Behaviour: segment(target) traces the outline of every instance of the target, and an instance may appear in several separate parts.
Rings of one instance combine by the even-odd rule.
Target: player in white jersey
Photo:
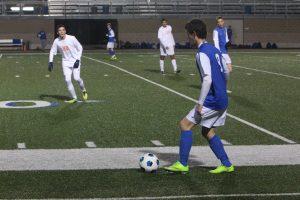
[[[162,26],[159,28],[158,33],[158,37],[160,44],[160,69],[162,74],[165,75],[164,66],[164,61],[166,56],[170,56],[172,65],[173,67],[174,73],[180,73],[180,71],[182,71],[177,69],[177,65],[175,57],[175,50],[174,52],[175,47],[175,43],[174,38],[172,32],[172,28],[168,23],[166,19],[162,19],[161,24],[162,22]]]
[[[74,87],[72,83],[72,74],[75,81],[77,81],[79,85],[83,95],[83,100],[87,100],[88,96],[87,92],[85,88],[84,83],[80,76],[80,70],[81,66],[80,62],[82,54],[83,49],[81,45],[77,39],[73,36],[66,34],[66,29],[64,25],[59,25],[57,28],[57,33],[59,36],[54,41],[50,51],[48,69],[51,73],[54,67],[53,62],[54,55],[56,55],[58,50],[62,55],[62,65],[64,77],[69,91],[72,97],[72,99],[66,102],[71,103],[77,103],[77,98],[76,93]]]

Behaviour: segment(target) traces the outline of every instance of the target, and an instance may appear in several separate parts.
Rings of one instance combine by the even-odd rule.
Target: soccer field
[[[177,159],[179,132],[178,122],[193,108],[200,92],[200,81],[194,59],[194,50],[177,51],[177,63],[182,72],[178,75],[173,74],[170,62],[166,60],[166,76],[161,75],[159,69],[159,56],[157,51],[119,51],[118,61],[109,61],[105,52],[84,52],[81,74],[89,94],[89,101],[70,104],[65,103],[69,95],[62,74],[60,57],[56,58],[53,72],[47,72],[48,54],[29,53],[31,54],[4,53],[0,61],[1,98],[0,107],[0,198],[27,198],[97,198],[162,199],[300,199],[300,133],[300,51],[232,51],[233,71],[230,77],[228,91],[230,103],[225,127],[216,130],[222,139],[237,170],[232,174],[213,175],[208,173],[208,168],[218,164],[200,133],[199,128],[194,129],[194,145],[191,158],[191,172],[186,175],[167,174],[160,170],[157,174],[143,174],[138,169],[138,157],[144,153],[153,151],[165,166]],[[35,105],[32,101],[45,101],[49,106],[37,108],[18,108]],[[75,83],[77,94],[81,97],[78,85]]]

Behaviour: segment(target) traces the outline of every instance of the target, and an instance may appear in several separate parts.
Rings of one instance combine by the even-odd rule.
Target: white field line
[[[85,142],[86,146],[89,148],[96,148],[97,147],[95,143],[92,141],[89,141]]]
[[[231,198],[238,197],[277,197],[300,196],[300,193],[242,193],[240,194],[219,194],[199,195],[190,195],[170,196],[159,196],[153,197],[155,196],[149,197],[125,197],[105,198],[99,198],[79,199],[75,199],[73,197],[72,200],[147,200],[167,199],[193,199],[197,198],[202,199],[207,199],[224,198],[228,198],[233,197]],[[49,200],[60,200],[58,199],[46,199]],[[67,200],[71,200],[71,199],[64,199]]]
[[[235,68],[239,68],[249,70],[263,73],[270,74],[278,76],[286,77],[289,78],[296,79],[300,80],[300,77],[296,76],[293,76],[279,73],[275,72],[274,72],[263,70],[252,68],[245,67],[237,65],[231,65]],[[186,60],[193,61],[192,59],[188,58],[180,58]],[[251,75],[253,74],[248,74],[247,72],[247,75]]]
[[[158,140],[151,140],[151,144],[152,143],[156,146],[163,146],[165,145]]]
[[[19,149],[26,149],[26,144],[24,143],[17,143],[18,150]]]
[[[193,102],[197,103],[198,101],[188,96],[174,90],[165,86],[155,82],[143,77],[126,70],[115,65],[105,62],[89,57],[85,56],[82,56],[90,60],[92,60],[96,62],[104,64],[119,70],[123,72],[131,75],[135,77],[143,80],[147,82],[157,86],[175,94]],[[242,119],[236,116],[227,113],[227,117],[228,116],[234,119],[251,127],[258,130],[263,132],[274,137],[283,141],[292,144],[294,144],[297,143],[284,137],[276,133],[269,131],[264,128],[258,126],[252,123]]]
[[[233,145],[231,143],[223,139],[221,139],[222,143],[225,145]]]
[[[292,76],[284,74],[273,72],[268,71],[264,70],[263,70],[252,68],[245,67],[236,65],[232,65],[233,67],[238,68],[249,70],[258,72],[262,72],[263,73],[275,75],[289,78],[296,79],[300,80],[300,77],[294,76]]]
[[[7,150],[0,150],[0,171],[23,171],[46,170],[93,170],[116,169],[139,169],[138,158],[146,153],[152,153],[158,156],[161,166],[171,165],[175,158],[169,155],[178,155],[179,147],[175,147],[142,147],[120,148],[93,148],[71,149],[39,149]],[[234,166],[266,166],[289,165],[300,165],[300,144],[291,145],[288,144],[284,145],[234,145],[224,146]],[[214,167],[220,164],[211,150],[209,146],[193,146],[191,150],[189,162],[191,166],[197,166]]]

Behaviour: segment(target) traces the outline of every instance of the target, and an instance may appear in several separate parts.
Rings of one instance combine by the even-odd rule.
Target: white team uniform
[[[158,38],[160,42],[160,55],[163,56],[171,56],[175,54],[174,47],[175,49],[175,41],[172,32],[172,27],[169,25],[168,25],[165,27],[161,26],[158,31]]]
[[[203,106],[201,111],[201,115],[197,110],[196,112],[196,107],[195,107],[190,111],[186,117],[189,121],[195,124],[199,124],[202,126],[209,128],[215,127],[222,126],[225,124],[227,110],[214,110]],[[201,72],[201,76],[207,75],[211,76],[211,66],[210,61],[207,55],[203,53],[198,53],[196,57],[196,61],[199,67]],[[225,59],[223,58],[222,60],[225,71],[228,73],[229,70],[228,70]]]
[[[70,35],[66,35],[64,39],[59,38],[59,37],[55,39],[51,48],[49,58],[49,62],[53,62],[54,55],[56,55],[58,50],[62,55],[62,63],[63,73],[70,92],[73,98],[77,98],[71,81],[72,75],[73,73],[74,80],[78,82],[80,86],[81,90],[85,90],[84,87],[83,81],[80,77],[80,71],[81,65],[80,63],[78,68],[73,68],[74,64],[76,61],[81,59],[83,49],[81,44],[79,42],[75,37]]]
[[[63,71],[66,81],[71,80],[71,76],[73,72],[74,79],[76,80],[80,78],[80,64],[77,69],[73,69],[73,66],[76,60],[80,60],[81,58],[83,49],[81,45],[75,37],[70,35],[66,35],[65,39],[57,38],[55,39],[51,49],[50,51],[49,62],[53,62],[53,58],[57,53],[58,50],[62,55],[62,65]]]
[[[216,48],[220,50],[219,41],[218,33],[215,29],[213,32],[213,37],[214,43]],[[229,53],[222,53],[222,55],[226,62],[226,64],[230,64],[232,63],[231,59],[228,54]],[[226,30],[226,35],[225,37],[226,43],[229,42],[229,38],[228,37],[227,32]]]

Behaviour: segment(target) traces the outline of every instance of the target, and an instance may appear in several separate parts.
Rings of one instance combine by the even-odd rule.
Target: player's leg
[[[165,75],[164,64],[165,57],[167,56],[166,49],[161,46],[160,47],[160,70],[162,75]]]
[[[175,56],[175,52],[174,47],[169,47],[168,51],[167,49],[167,54],[170,55],[171,62],[173,67],[174,73],[181,73],[179,72],[182,71],[177,69],[177,64]]]
[[[222,55],[225,60],[227,66],[230,72],[232,71],[232,63],[231,59],[228,54],[222,54]]]
[[[108,42],[107,47],[109,55],[111,56],[111,60],[116,60],[117,58],[115,54],[114,47],[114,42]]]
[[[222,165],[218,167],[214,170],[211,170],[210,173],[212,173],[233,172],[234,168],[228,157],[228,156],[224,148],[224,146],[219,136],[215,134],[215,129],[212,127],[222,126],[224,125],[226,117],[226,111],[217,111],[209,109],[204,107],[202,113],[201,126],[202,124],[202,134],[208,141],[211,149],[217,158],[221,161]]]
[[[200,114],[193,108],[185,118],[180,121],[180,125],[181,133],[180,140],[179,161],[176,162],[172,165],[168,167],[165,167],[166,170],[174,172],[188,172],[189,170],[188,162],[190,151],[192,146],[193,138],[192,128],[197,124],[198,124],[201,118]]]
[[[88,95],[85,87],[84,82],[80,76],[81,66],[80,66],[77,68],[73,69],[73,77],[74,79],[79,85],[83,95],[83,99],[86,100],[88,99]]]
[[[72,82],[71,78],[72,74],[72,67],[64,66],[63,67],[63,72],[65,80],[65,81],[67,85],[68,90],[71,95],[72,99],[67,102],[71,103],[75,103],[77,100],[77,98],[75,90],[73,85]]]

